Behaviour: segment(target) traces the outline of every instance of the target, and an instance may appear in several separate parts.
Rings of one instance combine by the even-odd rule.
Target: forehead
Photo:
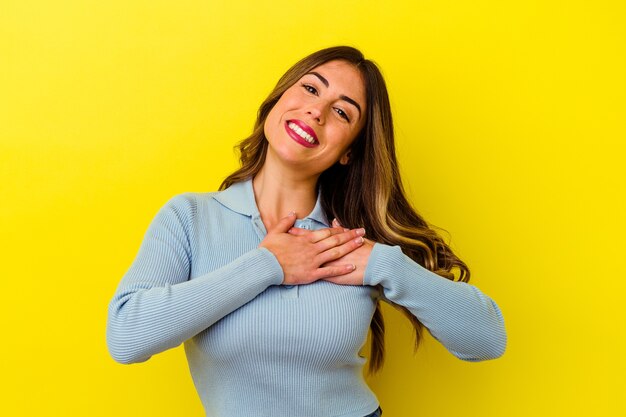
[[[352,64],[348,62],[340,60],[333,60],[313,68],[310,72],[316,72],[323,76],[329,83],[328,88],[335,90],[338,94],[342,94],[350,97],[360,103],[361,105],[365,105],[365,85],[363,76],[359,70]]]

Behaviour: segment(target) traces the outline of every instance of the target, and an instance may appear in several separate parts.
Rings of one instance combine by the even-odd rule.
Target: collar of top
[[[255,218],[260,218],[260,214],[255,200],[252,179],[236,183],[232,185],[225,190],[214,194],[213,198],[229,209],[243,215]],[[298,223],[302,223],[307,220],[316,222],[325,227],[330,227],[330,224],[322,208],[320,194],[318,193],[317,201],[311,213]]]

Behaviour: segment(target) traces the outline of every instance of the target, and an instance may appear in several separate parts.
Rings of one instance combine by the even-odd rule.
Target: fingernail
[[[351,229],[346,228],[343,229],[344,232],[347,232]]]
[[[358,244],[362,244],[364,240],[363,237],[357,237],[354,241]]]
[[[356,234],[359,236],[361,236],[365,235],[365,230],[364,228],[360,228],[356,230]]]
[[[357,267],[353,264],[349,265],[347,265],[347,269],[351,271],[355,270],[356,268]]]
[[[332,225],[336,227],[338,227],[339,224],[338,223],[336,218],[335,217],[332,221]]]
[[[295,216],[296,212],[295,214],[295,211],[290,211],[288,214],[288,216]]]

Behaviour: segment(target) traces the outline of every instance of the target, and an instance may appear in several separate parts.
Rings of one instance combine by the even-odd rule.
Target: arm
[[[426,269],[404,254],[399,246],[390,246],[376,243],[372,249],[363,279],[364,285],[382,285],[385,299],[405,307],[430,331],[431,335],[439,341],[455,356],[466,361],[477,361],[497,358],[503,354],[506,346],[506,333],[502,315],[496,303],[474,286],[461,282],[450,281]]]
[[[246,253],[223,267],[189,281],[192,254],[189,239],[191,228],[191,220],[195,215],[195,201],[193,196],[178,195],[169,200],[150,224],[136,258],[122,280],[109,306],[107,326],[107,344],[112,357],[120,363],[143,362],[155,354],[179,345],[254,298],[269,286],[281,284],[283,280],[283,272],[274,255],[264,248],[257,248]]]

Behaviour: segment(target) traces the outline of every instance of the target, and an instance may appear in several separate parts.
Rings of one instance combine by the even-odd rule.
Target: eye
[[[301,86],[310,93],[316,95],[317,95],[317,89],[314,87],[308,84],[303,83]]]
[[[339,108],[335,108],[336,113],[338,114],[344,119],[348,122],[350,122],[350,121],[347,115],[343,110]]]

